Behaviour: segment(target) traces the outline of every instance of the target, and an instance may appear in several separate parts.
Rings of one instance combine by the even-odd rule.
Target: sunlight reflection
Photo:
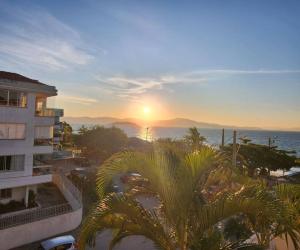
[[[141,127],[138,135],[139,138],[145,140],[149,141],[153,141],[154,137],[154,132],[151,127],[146,126],[142,126],[144,127]]]

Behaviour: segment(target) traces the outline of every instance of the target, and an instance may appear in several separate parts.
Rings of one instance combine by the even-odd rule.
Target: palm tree
[[[194,150],[199,150],[203,145],[203,144],[206,140],[206,138],[200,134],[200,133],[196,127],[191,127],[193,128],[189,128],[188,131],[187,136],[186,134],[185,139],[188,145]]]
[[[184,250],[196,250],[241,249],[245,246],[252,249],[253,245],[247,244],[242,240],[235,242],[226,241],[222,236],[221,231],[218,227],[218,223],[222,223],[233,216],[243,214],[246,219],[246,224],[252,232],[256,235],[258,244],[263,247],[267,247],[271,239],[283,234],[290,236],[297,250],[299,246],[298,240],[299,224],[297,207],[290,205],[291,201],[288,192],[282,187],[275,190],[268,190],[265,185],[249,179],[242,184],[231,185],[229,180],[240,180],[236,172],[224,165],[224,161],[213,149],[203,146],[199,151],[182,155],[170,154],[159,148],[150,153],[128,152],[118,153],[105,162],[99,170],[97,180],[97,190],[100,201],[83,223],[79,243],[80,249],[85,249],[86,242],[93,241],[97,232],[112,228],[114,232],[109,249],[111,249],[124,238],[131,235],[141,235],[153,241],[156,249],[169,250],[179,249]],[[125,173],[129,171],[139,172],[144,179],[144,185],[131,183],[132,187],[123,193],[105,193],[105,188],[116,174]],[[160,207],[147,210],[136,198],[141,195],[153,197],[158,200]],[[222,189],[215,185],[211,185],[212,179],[222,179]],[[300,192],[293,191],[294,197]]]

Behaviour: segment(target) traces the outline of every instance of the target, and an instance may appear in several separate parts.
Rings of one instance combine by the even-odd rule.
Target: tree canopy
[[[87,128],[83,126],[80,129],[78,134],[74,135],[74,141],[75,145],[81,148],[83,152],[83,155],[87,157],[91,160],[97,161],[97,162],[105,160],[113,154],[122,150],[126,148],[127,143],[128,139],[127,135],[120,129],[115,127],[106,128],[102,126],[95,126],[91,128]]]
[[[259,170],[259,172],[263,173],[271,171],[275,171],[279,169],[285,170],[289,170],[292,166],[300,166],[299,162],[297,162],[297,158],[294,154],[294,152],[282,150],[277,149],[277,147],[265,145],[251,143],[248,139],[247,141],[237,145],[238,153],[237,157],[238,161],[238,166],[241,167],[246,166],[248,171],[249,175],[255,174],[255,170]],[[229,155],[233,154],[232,153],[232,144],[226,146],[221,149]]]
[[[219,153],[208,147],[203,147],[199,150],[191,152],[176,152],[170,153],[171,147],[167,149],[154,148],[152,152],[123,152],[114,155],[103,164],[99,170],[97,178],[97,192],[99,196],[99,202],[83,224],[79,240],[80,249],[84,249],[86,242],[93,239],[96,233],[108,228],[114,230],[114,234],[110,244],[110,250],[124,238],[131,235],[142,235],[153,241],[157,249],[170,250],[178,249],[183,250],[191,249],[196,250],[239,249],[245,245],[245,239],[241,233],[239,241],[225,240],[221,231],[217,225],[234,216],[243,215],[245,219],[245,225],[257,239],[257,245],[267,247],[273,238],[285,234],[290,236],[296,248],[299,248],[299,204],[294,202],[300,194],[299,187],[293,187],[286,185],[267,187],[264,183],[240,176]],[[143,177],[147,185],[134,185],[123,193],[106,193],[106,187],[115,175],[129,172],[137,172]],[[150,197],[158,201],[159,206],[152,209],[146,209],[138,199],[140,195]],[[251,250],[252,244],[246,246]],[[218,182],[222,185],[213,185]]]
[[[200,134],[200,133],[196,127],[192,127],[188,129],[187,134],[184,138],[185,138],[185,140],[192,150],[199,150],[203,145],[203,144],[206,140],[206,138]]]

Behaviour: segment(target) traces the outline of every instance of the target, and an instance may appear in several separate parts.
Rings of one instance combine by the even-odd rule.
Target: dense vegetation
[[[237,156],[238,160],[238,165],[241,169],[246,168],[247,172],[251,177],[258,174],[263,175],[268,175],[271,171],[275,171],[279,169],[285,170],[289,170],[292,166],[300,166],[300,164],[295,156],[295,152],[276,149],[278,148],[274,146],[263,145],[251,143],[251,140],[245,140],[237,146],[238,152]],[[222,150],[226,152],[228,156],[232,154],[232,144],[225,146]]]
[[[133,150],[120,152],[113,155],[100,166],[97,178],[97,187],[98,203],[84,222],[80,239],[80,249],[84,249],[86,242],[93,242],[96,233],[109,228],[115,230],[110,246],[110,250],[124,238],[131,235],[142,235],[153,241],[157,249],[205,250],[228,249],[266,249],[273,238],[280,237],[289,237],[297,250],[299,246],[299,234],[300,230],[299,213],[300,205],[299,201],[300,187],[288,184],[273,185],[269,186],[260,178],[253,179],[244,173],[241,168],[232,168],[229,154],[230,146],[219,151],[204,145],[204,140],[200,134],[191,129],[185,140],[160,139],[152,144],[151,149],[144,151]],[[108,189],[114,176],[136,171],[141,174],[143,182],[131,182],[130,187],[122,193],[111,193]],[[250,162],[253,167],[260,168],[268,166],[268,171],[274,164],[269,162],[269,157],[263,161],[252,162],[252,151],[264,151],[256,145],[246,143],[239,146],[240,162]],[[150,197],[159,204],[151,209],[147,209],[138,201],[140,196]],[[268,148],[272,155],[278,157],[276,163],[286,157],[287,153]],[[254,236],[257,241],[255,245],[246,242],[250,236]],[[95,143],[91,145],[102,145]]]
[[[113,154],[122,150],[125,149],[128,141],[127,135],[120,129],[115,127],[107,128],[100,126],[95,126],[91,128],[81,127],[78,134],[74,135],[74,142],[77,147],[81,148],[84,156],[91,160],[95,162],[101,162],[109,157]]]

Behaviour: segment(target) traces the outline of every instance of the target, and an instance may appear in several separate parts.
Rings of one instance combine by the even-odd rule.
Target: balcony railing
[[[53,138],[48,138],[50,139],[34,139],[34,146],[52,146],[53,144]]]
[[[63,128],[63,124],[60,122],[56,123],[54,125],[54,130],[62,130]]]
[[[52,167],[54,166],[50,165],[45,165],[43,166],[33,166],[33,176],[38,176],[52,174],[53,170]]]
[[[50,117],[60,117],[64,116],[64,111],[63,109],[47,108],[44,108],[36,110],[35,114],[37,115],[35,116]]]
[[[53,109],[48,108],[44,108],[42,109],[36,110],[35,114],[37,115],[35,116],[48,117],[54,117],[55,115],[55,110]]]
[[[63,204],[45,208],[40,208],[30,211],[6,217],[0,218],[0,230],[11,227],[15,226],[29,223],[43,219],[51,217],[56,216],[70,212],[72,209],[71,205],[67,203]]]
[[[55,108],[54,110],[53,108],[55,116],[59,117],[63,117],[64,115],[64,109],[59,109]]]

